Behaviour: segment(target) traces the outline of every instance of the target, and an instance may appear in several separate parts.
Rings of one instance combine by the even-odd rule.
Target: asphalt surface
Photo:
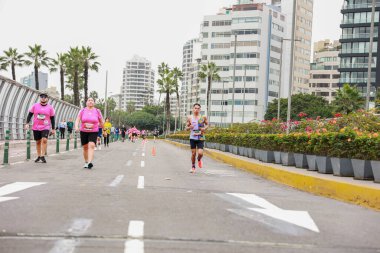
[[[204,157],[204,167],[191,175],[190,152],[161,141],[154,143],[150,141],[145,146],[140,143],[115,143],[95,153],[94,168],[90,170],[82,168],[83,162],[80,149],[57,155],[47,157],[47,164],[23,163],[0,168],[0,253],[47,252],[51,253],[146,252],[174,252],[179,253],[192,252],[235,253],[258,252],[262,253],[273,252],[287,253],[310,252],[362,252],[380,252],[380,213],[369,209],[313,195],[268,181],[249,173]],[[281,219],[284,213],[290,220]],[[152,156],[153,145],[157,155]]]

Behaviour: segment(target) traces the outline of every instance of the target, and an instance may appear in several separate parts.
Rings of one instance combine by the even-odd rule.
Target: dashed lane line
[[[137,188],[140,189],[144,189],[144,176],[139,176],[138,180],[138,184]]]
[[[111,187],[115,187],[123,180],[124,176],[125,175],[118,175],[110,184],[109,186]]]
[[[130,221],[128,231],[128,237],[132,237],[125,242],[125,246],[124,253],[144,253],[144,243],[142,239],[143,239],[144,233],[144,222],[142,221]]]

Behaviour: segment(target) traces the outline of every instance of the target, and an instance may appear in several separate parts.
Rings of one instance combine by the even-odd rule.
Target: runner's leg
[[[46,138],[42,138],[41,143],[41,153],[40,153],[41,155],[39,156],[43,157],[45,155],[47,148],[47,143],[48,139]]]
[[[86,164],[87,162],[88,164],[89,158],[88,160],[89,156],[88,154],[89,154],[88,148],[89,150],[89,143],[88,143],[84,145],[83,146],[83,156]]]

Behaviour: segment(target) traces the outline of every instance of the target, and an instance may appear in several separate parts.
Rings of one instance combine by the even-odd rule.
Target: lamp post
[[[374,27],[374,20],[375,14],[376,0],[372,0],[372,10],[371,19],[370,38],[369,53],[368,62],[367,81],[366,103],[366,110],[369,110],[370,94],[371,83],[372,77],[371,79],[372,67],[372,61],[373,47]]]
[[[244,123],[245,113],[245,103],[246,87],[246,69],[247,65],[244,65],[244,84],[243,99],[243,110],[242,119],[242,123]]]
[[[287,125],[286,134],[289,134],[290,126],[291,103],[292,88],[293,78],[294,53],[295,37],[295,23],[296,15],[295,15],[297,7],[297,0],[294,0],[293,5],[293,10],[292,27],[291,46],[291,50],[290,54],[291,54],[290,68],[289,85],[288,103],[287,114]]]
[[[224,112],[224,102],[225,104],[224,97],[224,91],[225,87],[224,83],[225,85],[225,80],[222,81],[223,85],[222,90],[223,88],[222,93],[222,113]],[[222,116],[222,120],[221,118],[222,127],[224,123],[224,118],[223,114],[221,114]]]
[[[235,95],[235,85],[236,67],[236,57],[237,39],[237,32],[234,32],[234,38],[235,36],[234,43],[234,57],[233,74],[233,83],[232,96],[232,100],[231,117],[231,126],[233,125],[234,117],[234,113]]]
[[[108,118],[107,117],[107,94],[108,78],[108,69],[106,72],[106,77],[105,92],[105,100],[104,115],[104,119]]]
[[[287,39],[283,38],[281,40],[281,48],[280,61],[280,65],[279,82],[278,100],[277,111],[277,120],[280,121],[280,102],[281,97],[282,79],[282,73],[283,55],[283,42],[286,41],[291,41],[291,39]],[[302,41],[300,40],[294,40],[297,41]],[[291,96],[290,94],[289,96]]]
[[[201,60],[203,59],[199,58],[198,58],[196,59],[197,63],[197,72],[196,72],[197,77],[196,81],[197,79],[197,83],[196,98],[196,102],[199,103],[199,96],[200,82],[199,73]]]

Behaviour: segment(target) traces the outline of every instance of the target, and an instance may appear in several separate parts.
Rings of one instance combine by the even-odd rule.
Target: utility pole
[[[232,101],[231,118],[231,126],[233,125],[234,119],[234,113],[235,95],[235,85],[236,67],[236,57],[237,39],[237,32],[234,33],[235,38],[234,47],[234,57],[233,74],[233,82],[232,97]]]
[[[108,78],[108,69],[106,72],[106,77],[105,92],[105,100],[104,115],[104,119],[108,118],[107,117],[107,94]]]
[[[244,123],[245,113],[245,103],[246,87],[246,65],[244,65],[244,84],[243,99],[243,110],[242,119],[242,123]]]
[[[366,110],[369,110],[370,96],[371,85],[372,77],[371,79],[372,67],[373,44],[374,32],[374,20],[375,14],[376,0],[372,0],[372,10],[371,19],[370,38],[369,52],[368,63],[367,82],[366,102]]]

